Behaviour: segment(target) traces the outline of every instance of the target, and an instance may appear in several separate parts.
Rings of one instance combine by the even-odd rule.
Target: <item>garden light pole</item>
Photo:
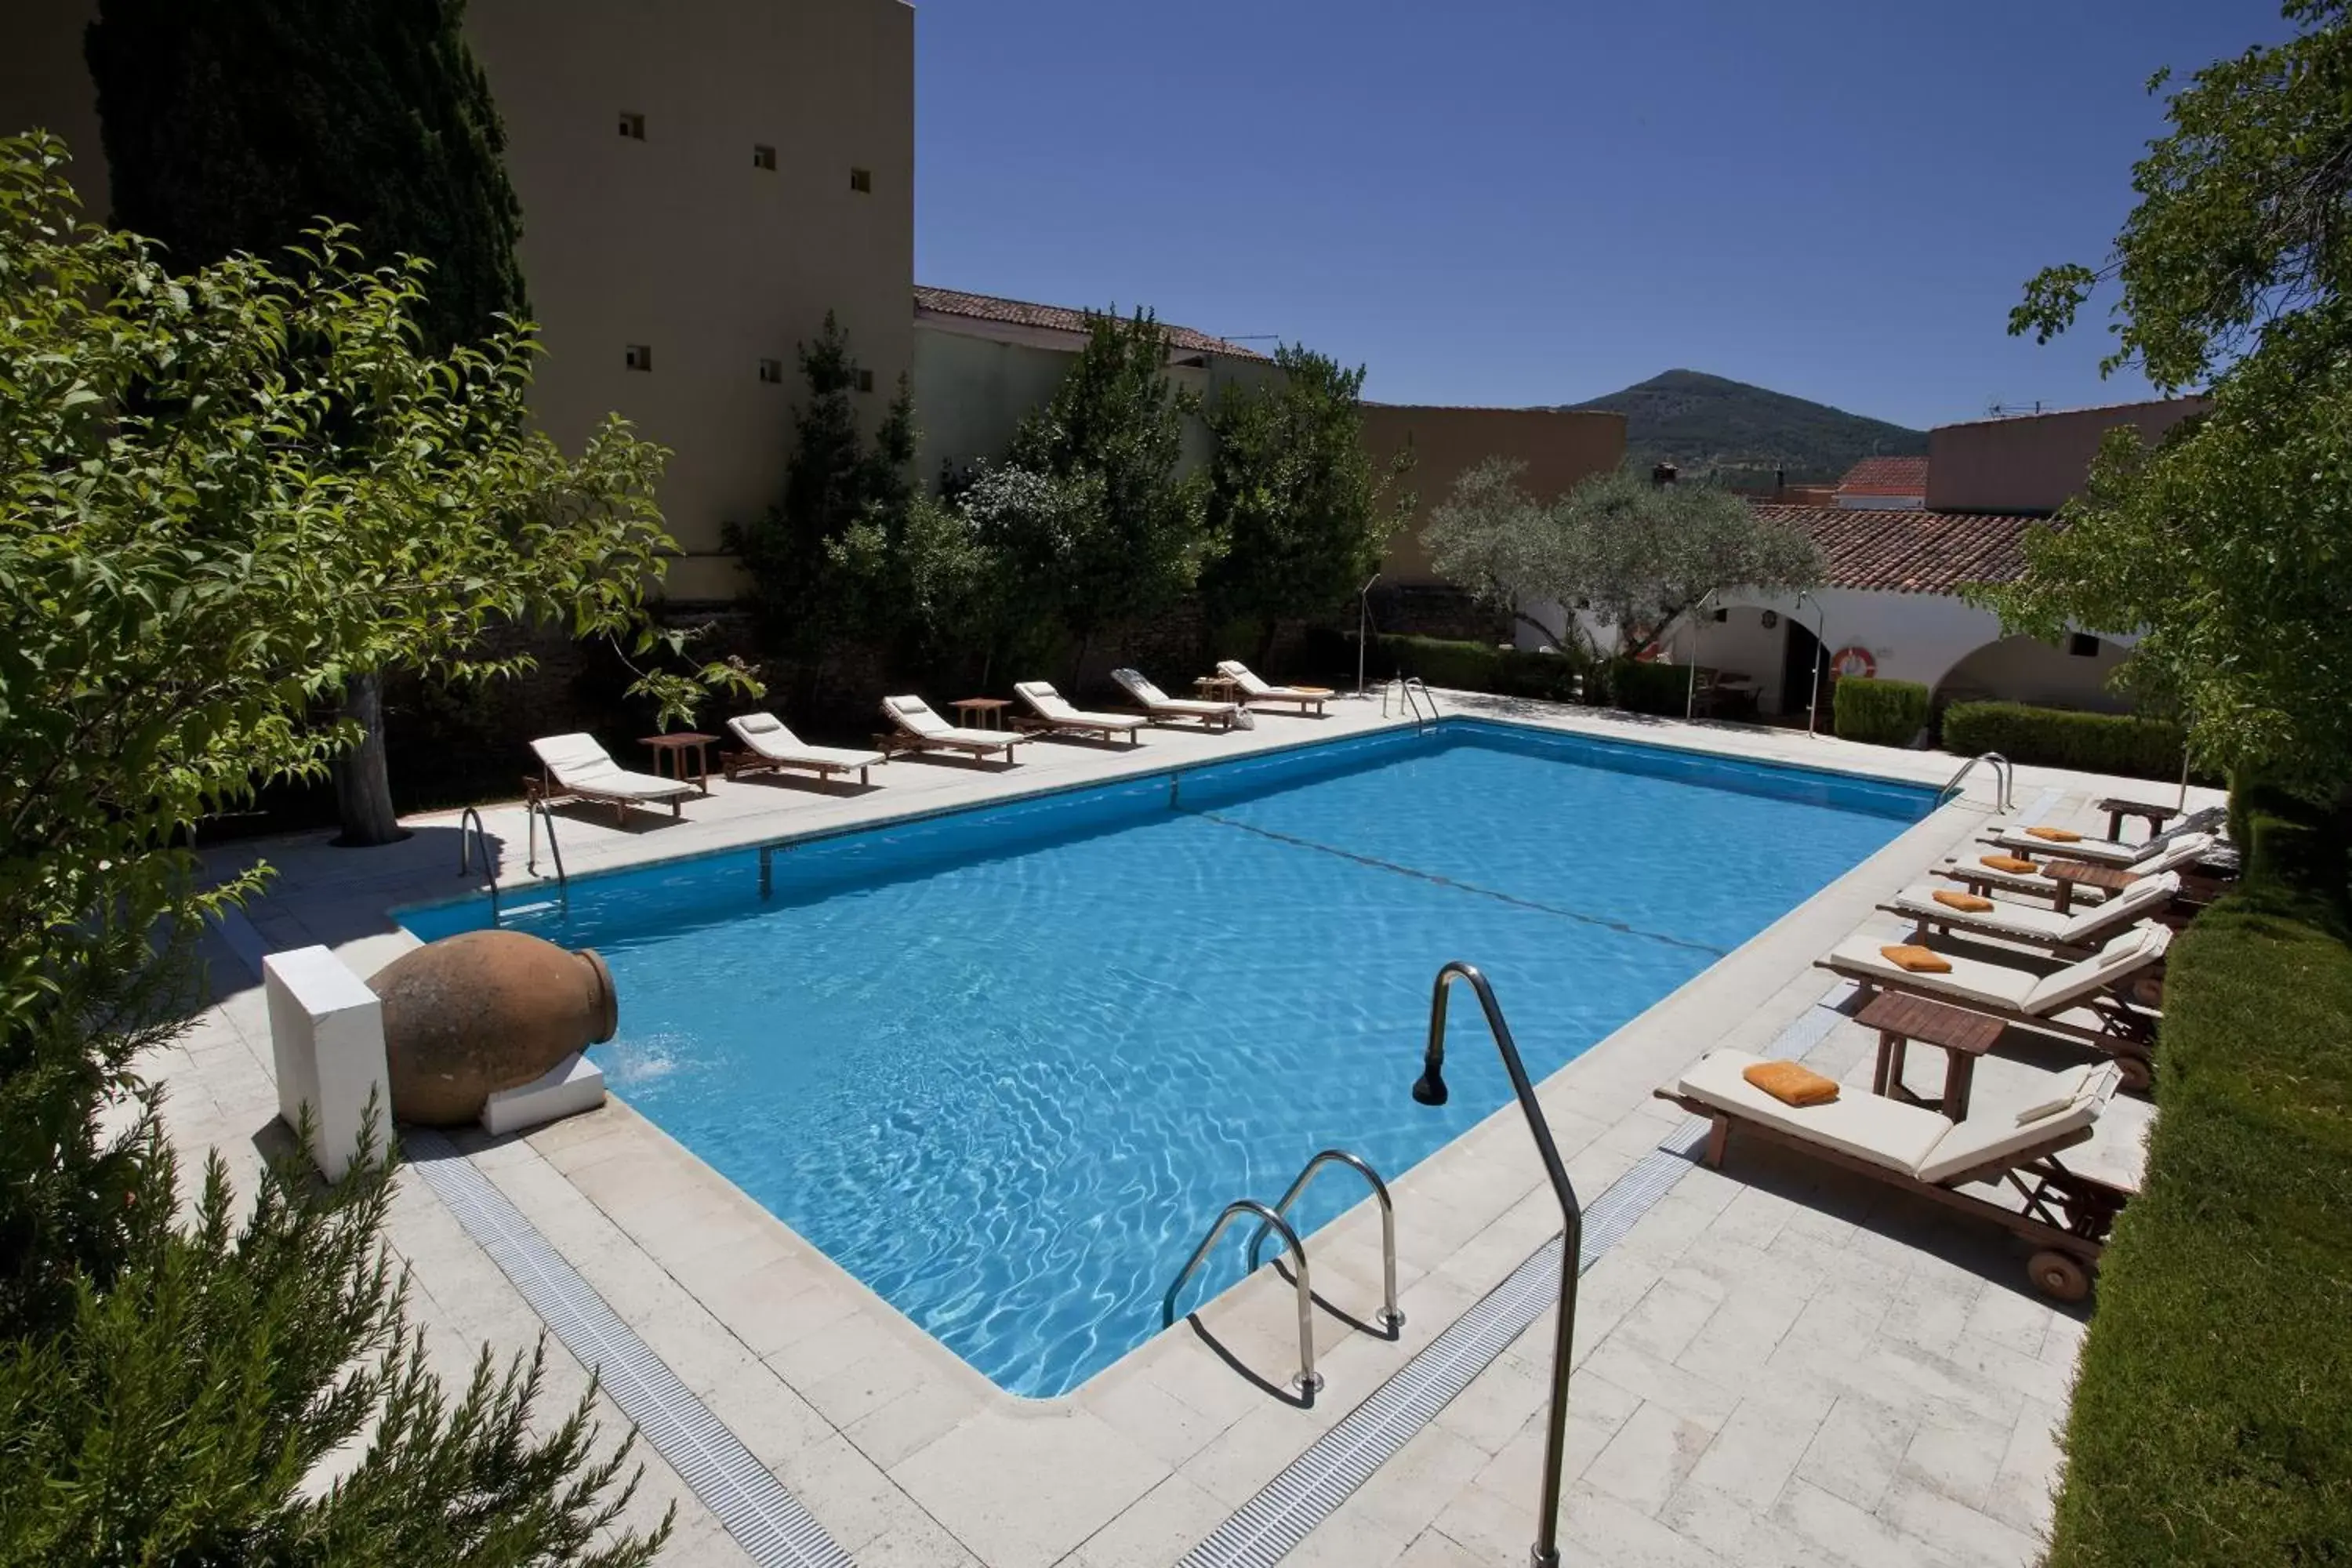
[[[1413,1099],[1423,1105],[1443,1106],[1449,1097],[1443,1072],[1449,984],[1457,978],[1472,985],[1497,1047],[1563,1216],[1560,1277],[1538,1536],[1530,1550],[1530,1568],[1558,1568],[1560,1562],[1557,1541],[1574,1319],[1581,1256],[1582,1212],[1512,1036],[1488,982],[1475,967],[1459,960],[1443,965],[1434,982],[1423,1073],[1412,1089]]]
[[[1710,589],[1690,611],[1693,642],[1686,689],[1686,722],[1694,717],[1696,676],[1698,666],[1697,659],[1699,628],[1702,623],[1699,617],[1710,600],[1715,598],[1718,590]]]
[[[1368,648],[1370,623],[1369,608],[1369,593],[1381,579],[1382,574],[1376,572],[1360,591],[1359,667],[1359,682],[1356,694],[1360,699],[1366,694],[1366,656]]]
[[[1809,599],[1813,603],[1817,613],[1816,641],[1816,656],[1808,702],[1808,737],[1815,735],[1818,699],[1822,677],[1822,663],[1825,654],[1825,636],[1826,616],[1824,607],[1807,591],[1800,591],[1795,605],[1800,606]],[[1792,606],[1792,616],[1796,609]]]

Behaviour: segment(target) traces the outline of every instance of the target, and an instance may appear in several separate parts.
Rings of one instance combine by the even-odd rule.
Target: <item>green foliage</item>
[[[492,624],[544,622],[654,647],[640,604],[673,547],[650,497],[664,455],[611,419],[572,458],[523,421],[532,341],[522,329],[431,359],[416,350],[420,264],[366,272],[337,230],[321,234],[288,273],[241,257],[174,277],[137,237],[76,226],[55,142],[0,143],[0,1447],[19,1500],[0,1519],[87,1561],[310,1561],[329,1539],[302,1525],[319,1509],[409,1539],[487,1564],[572,1556],[610,1476],[577,1472],[573,1440],[521,1436],[528,1380],[472,1401],[471,1426],[429,1415],[419,1377],[358,1382],[347,1365],[413,1351],[346,1264],[373,1234],[381,1194],[363,1180],[321,1197],[274,1187],[233,1244],[215,1205],[182,1228],[149,1095],[131,1062],[176,1034],[188,1000],[185,949],[203,922],[257,889],[262,871],[206,884],[188,844],[198,824],[271,781],[318,778],[356,727],[313,716],[350,673],[401,662],[439,676],[478,678],[520,665],[476,651]],[[304,1500],[288,1475],[373,1419],[389,1449],[363,1501]],[[40,1389],[110,1389],[107,1406],[60,1408]],[[514,1503],[503,1521],[473,1512],[486,1490]]]
[[[1379,637],[1379,647],[1397,673],[1418,677],[1431,686],[1565,701],[1580,698],[1587,665],[1574,655],[1527,650],[1475,642],[1386,634]]]
[[[1835,682],[1832,700],[1834,733],[1841,738],[1889,746],[1907,746],[1928,725],[1930,691],[1924,684],[1849,676]]]
[[[1820,581],[1820,552],[1805,534],[1761,519],[1736,495],[1706,485],[1657,485],[1624,469],[1589,478],[1549,505],[1527,494],[1517,480],[1523,463],[1491,458],[1465,471],[1423,535],[1436,571],[1533,625],[1526,606],[1545,602],[1588,609],[1615,629],[1621,655],[1634,658],[1656,645],[1677,616],[1710,594],[1739,587],[1765,594],[1800,591]]]
[[[2196,1567],[2337,1561],[2352,1531],[2352,1342],[2342,1330],[2352,1311],[2352,954],[2332,911],[2250,878],[2249,888],[2208,910],[2175,942],[2168,959],[2155,1120],[2142,1187],[2123,1213],[2102,1265],[2099,1290],[2063,1437],[2066,1468],[2048,1561],[2053,1568]]]
[[[2352,235],[2342,216],[2352,197],[2352,26],[2346,0],[2296,0],[2284,10],[2303,29],[2292,41],[2211,64],[2167,101],[2171,132],[2134,169],[2135,205],[2105,268],[2059,266],[2032,279],[2011,329],[2045,340],[2070,328],[2100,285],[2118,282],[2112,366],[2136,363],[2158,386],[2174,390],[2210,376],[2210,413],[2180,426],[2152,454],[2125,436],[2111,437],[2086,493],[2029,542],[2026,577],[1979,596],[2012,629],[2050,636],[2070,624],[2144,632],[2125,671],[2136,689],[2184,715],[2198,762],[2219,772],[2254,768],[2311,799],[2331,799],[2352,773],[2352,640],[2343,637],[2343,613],[2352,595]]]
[[[1324,615],[1348,604],[1378,566],[1384,544],[1402,522],[1402,510],[1388,506],[1391,487],[1410,460],[1402,457],[1387,474],[1377,474],[1363,445],[1360,393],[1364,370],[1344,370],[1330,357],[1286,344],[1275,355],[1278,378],[1268,385],[1229,384],[1206,416],[1215,449],[1208,469],[1209,531],[1224,542],[1224,554],[1208,568],[1201,586],[1213,620],[1252,619],[1262,625],[1259,656],[1263,658],[1282,620]]]
[[[325,220],[353,226],[371,254],[421,256],[433,265],[411,314],[433,352],[481,339],[528,310],[515,250],[521,214],[501,163],[505,138],[484,78],[462,39],[462,0],[404,0],[404,4],[341,5],[310,0],[247,0],[235,5],[188,5],[176,0],[101,0],[87,42],[112,184],[112,223],[161,242],[184,268],[241,253],[273,257]]]
[[[871,440],[860,434],[854,398],[858,372],[847,336],[829,311],[819,337],[798,347],[806,395],[794,411],[794,430],[782,500],[751,525],[727,524],[723,539],[752,579],[752,596],[771,642],[806,656],[841,635],[881,633],[885,639],[902,625],[908,580],[898,564],[916,488],[910,477],[917,440],[911,395],[904,378]]]
[[[1747,384],[1688,370],[1672,370],[1621,391],[1568,406],[1571,409],[1621,412],[1627,416],[1626,466],[1643,473],[1658,461],[1675,462],[1684,478],[1769,486],[1780,468],[1790,483],[1834,481],[1861,458],[1877,455],[1924,455],[1927,449],[1927,434]]]
[[[1608,660],[1599,670],[1598,689],[1608,705],[1628,711],[1680,718],[1686,714],[1690,694],[1690,673],[1687,667],[1642,661],[1622,657]]]
[[[2182,732],[2178,725],[2160,720],[1988,701],[1952,704],[1943,711],[1942,749],[1965,756],[1997,751],[2015,764],[2061,767],[2095,773],[2163,780],[2179,778],[2182,762]]]

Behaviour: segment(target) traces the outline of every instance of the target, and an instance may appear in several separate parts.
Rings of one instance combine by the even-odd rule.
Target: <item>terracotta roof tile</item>
[[[2000,514],[1958,513],[1907,510],[1761,505],[1754,509],[1760,518],[1797,527],[1812,538],[1826,558],[1825,584],[1840,588],[1947,595],[1968,584],[2014,581],[2024,570],[2023,541],[2029,529],[2047,520]]]
[[[1929,459],[1923,456],[1870,457],[1857,461],[1844,475],[1836,488],[1841,493],[1878,496],[1922,496],[1926,495]]]
[[[914,301],[918,310],[982,320],[1083,334],[1088,331],[1087,311],[919,285],[914,289]],[[1270,356],[1251,348],[1164,321],[1160,324],[1172,348],[1264,361]]]

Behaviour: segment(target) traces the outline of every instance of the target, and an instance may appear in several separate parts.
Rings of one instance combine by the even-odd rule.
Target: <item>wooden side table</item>
[[[2177,808],[2138,802],[2120,797],[2107,797],[2095,802],[2095,809],[2107,813],[2109,839],[2120,842],[2122,825],[2126,816],[2145,819],[2150,837],[2159,831],[2166,821],[2180,814]]]
[[[978,697],[953,700],[950,705],[966,727],[1001,731],[1004,728],[1003,712],[1013,705],[1011,700],[985,697]]]
[[[1222,673],[1196,678],[1193,683],[1197,693],[1202,700],[1240,703],[1244,695],[1240,680]]]
[[[1883,991],[1858,1013],[1856,1022],[1878,1031],[1879,1042],[1873,1079],[1874,1093],[1929,1107],[1904,1088],[1903,1074],[1907,1043],[1914,1040],[1943,1048],[1948,1061],[1942,1099],[1929,1106],[1957,1122],[1967,1118],[1975,1062],[1997,1043],[2005,1026],[2000,1019],[1922,997]]]
[[[2062,914],[2070,912],[2074,888],[2077,884],[2095,889],[2111,895],[2126,888],[2137,879],[2136,874],[2116,868],[2072,859],[2053,858],[2042,864],[2042,874],[2057,883],[2053,908]]]
[[[708,746],[719,739],[714,735],[690,731],[679,731],[641,738],[641,742],[654,752],[654,772],[656,776],[675,776],[680,783],[694,782],[702,795],[709,795]],[[690,780],[686,771],[686,756],[690,748],[694,757],[694,773]],[[664,757],[670,758],[670,770],[665,773]]]

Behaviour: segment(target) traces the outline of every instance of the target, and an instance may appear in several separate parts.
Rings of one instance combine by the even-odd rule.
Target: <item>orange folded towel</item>
[[[1963,892],[1939,889],[1932,893],[1933,900],[1957,910],[1971,913],[1988,911],[1997,908],[1994,900],[1978,895]]]
[[[2033,861],[2024,858],[2004,854],[1990,854],[1980,858],[1980,863],[1990,868],[2016,874],[2023,874],[2036,872],[2039,868]]]
[[[2037,826],[2025,829],[2029,835],[2053,843],[2076,843],[2082,840],[2083,835],[2073,830],[2056,827]]]
[[[1908,972],[1930,973],[1948,973],[1951,968],[1949,962],[1924,946],[1906,944],[1884,946],[1880,951],[1887,960]]]
[[[1742,1075],[1746,1081],[1782,1102],[1801,1108],[1832,1102],[1840,1096],[1838,1083],[1791,1060],[1771,1060],[1748,1068]]]

